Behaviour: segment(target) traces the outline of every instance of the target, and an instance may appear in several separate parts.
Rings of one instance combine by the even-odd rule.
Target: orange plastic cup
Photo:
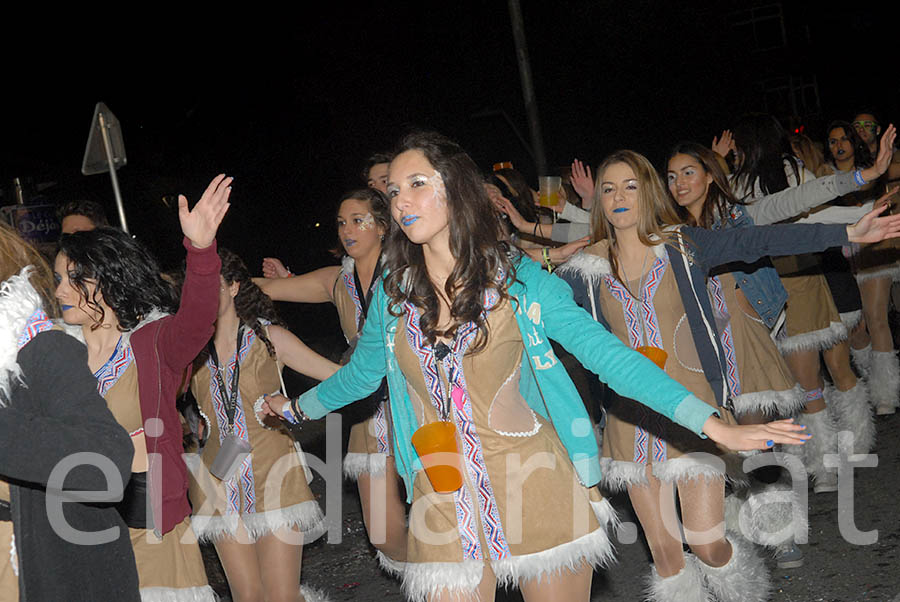
[[[667,352],[663,349],[652,346],[642,346],[634,349],[655,363],[660,369],[664,369],[667,359]]]
[[[434,490],[439,493],[449,493],[457,491],[462,485],[461,461],[456,435],[456,429],[454,423],[447,421],[440,421],[427,424],[417,429],[410,439],[423,465],[427,476]]]

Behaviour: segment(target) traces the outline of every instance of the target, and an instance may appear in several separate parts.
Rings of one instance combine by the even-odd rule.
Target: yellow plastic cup
[[[559,204],[559,195],[561,187],[561,178],[557,176],[541,176],[539,179],[539,205],[545,207],[553,207]]]
[[[660,348],[653,346],[642,346],[634,349],[655,363],[660,369],[664,369],[667,359],[667,352]]]
[[[434,490],[439,493],[450,493],[456,491],[462,487],[461,459],[457,442],[455,425],[448,421],[437,421],[422,426],[412,435],[411,440]]]

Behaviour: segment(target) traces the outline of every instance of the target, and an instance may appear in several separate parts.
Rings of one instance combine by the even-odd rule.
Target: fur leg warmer
[[[828,406],[835,419],[837,431],[851,431],[854,436],[853,452],[864,454],[870,452],[874,445],[876,434],[872,407],[870,403],[865,381],[859,379],[854,387],[846,391],[841,391],[832,386],[825,387],[825,398]]]
[[[663,578],[657,572],[655,566],[651,566],[651,572],[647,584],[646,593],[647,599],[651,602],[710,602],[714,600],[707,589],[703,575],[700,571],[699,565],[701,564],[697,558],[691,554],[685,554],[685,565],[680,572],[672,576]]]
[[[835,426],[830,411],[827,409],[816,413],[801,413],[799,419],[807,428],[807,432],[813,436],[803,445],[805,467],[813,479],[817,493],[837,490],[837,475],[835,470],[826,469],[823,458],[825,454],[837,454],[837,436]]]
[[[306,602],[330,602],[330,598],[321,590],[304,585],[300,585],[300,592]]]
[[[895,351],[886,352],[872,351],[872,376],[869,381],[870,396],[878,414],[893,414],[900,405],[900,362]]]
[[[872,355],[872,348],[870,344],[861,349],[856,349],[851,346],[850,349],[852,363],[861,377],[865,379],[869,379],[871,371]]]
[[[706,577],[708,588],[718,602],[766,602],[769,598],[772,588],[768,571],[753,545],[737,536],[729,538],[732,548],[732,557],[723,567],[711,567],[702,563],[697,563],[701,571]]]
[[[755,483],[750,489],[726,496],[725,511],[726,532],[735,533],[754,543],[773,548],[796,539],[804,540],[808,529],[808,517],[804,500],[800,500],[789,484],[780,481],[771,484]]]

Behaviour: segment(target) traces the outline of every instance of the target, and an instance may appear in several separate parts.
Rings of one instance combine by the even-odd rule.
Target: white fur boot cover
[[[895,351],[886,352],[872,351],[872,369],[873,377],[869,380],[870,396],[873,403],[877,405],[883,404],[889,407],[897,408],[900,404],[900,362]]]
[[[726,496],[725,513],[726,530],[742,536],[752,542],[769,547],[774,547],[803,535],[808,531],[808,514],[805,506],[794,492],[789,484],[779,481],[771,484],[759,483],[753,485],[750,489]]]
[[[866,379],[869,379],[871,371],[872,355],[872,348],[870,344],[861,349],[856,349],[851,346],[850,350],[852,362],[861,376]]]
[[[824,393],[827,404],[835,418],[836,426],[838,431],[850,430],[854,436],[854,442],[853,447],[854,453],[866,454],[873,448],[876,434],[872,407],[870,403],[865,381],[859,379],[854,387],[846,391],[841,391],[832,386],[827,386]]]
[[[753,545],[737,535],[729,538],[732,548],[732,557],[723,567],[711,567],[698,561],[699,568],[706,577],[709,590],[719,602],[766,602],[769,598],[772,587],[768,571]]]
[[[330,598],[321,590],[304,585],[300,585],[300,592],[303,596],[306,602],[330,602]]]
[[[802,446],[804,461],[807,470],[815,481],[827,478],[826,473],[832,472],[825,468],[823,458],[824,454],[837,454],[837,436],[833,418],[830,411],[828,409],[815,413],[801,413],[798,420],[807,427],[806,431],[813,436]]]
[[[699,568],[699,562],[695,556],[685,553],[685,566],[680,572],[672,576],[663,578],[657,572],[655,566],[651,565],[651,571],[648,579],[646,591],[647,599],[653,602],[713,602],[713,599],[706,587],[703,576]]]

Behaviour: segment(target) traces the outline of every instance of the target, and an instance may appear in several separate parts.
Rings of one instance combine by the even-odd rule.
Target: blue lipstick
[[[613,213],[622,213],[628,211],[628,208],[622,207],[618,207],[613,210]]]
[[[75,307],[71,305],[67,305],[63,304],[61,307],[62,311],[66,311],[66,310],[74,308]]]
[[[419,216],[415,215],[408,215],[410,216],[405,216],[402,220],[402,224],[405,226],[409,226],[416,222],[419,218]]]

